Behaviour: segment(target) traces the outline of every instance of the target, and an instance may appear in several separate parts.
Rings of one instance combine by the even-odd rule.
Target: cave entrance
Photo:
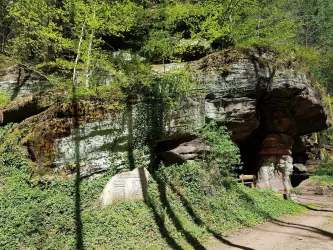
[[[260,128],[258,128],[252,131],[252,132],[245,141],[237,143],[240,149],[241,159],[243,163],[243,169],[239,171],[244,174],[251,174],[256,175],[258,170],[258,164],[260,148],[263,140],[265,139],[265,135]]]

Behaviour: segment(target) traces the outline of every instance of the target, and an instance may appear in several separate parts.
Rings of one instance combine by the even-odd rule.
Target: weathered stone
[[[307,171],[307,169],[305,165],[297,163],[298,164],[293,164],[294,168],[294,172],[297,173],[306,173]]]
[[[293,160],[291,156],[291,149],[294,142],[290,136],[286,134],[276,133],[272,133],[267,136],[262,143],[261,147],[258,177],[257,187],[271,188],[277,191],[284,191],[288,196],[291,188],[291,184],[290,177],[293,171],[293,166],[292,164]]]
[[[262,144],[262,149],[275,148],[287,150],[291,150],[292,146],[294,142],[292,138],[289,136],[285,134],[279,134],[275,133],[273,134],[269,134],[265,139]]]
[[[68,92],[64,90],[52,90],[50,91],[44,91],[33,94],[22,98],[18,98],[14,101],[4,106],[0,110],[0,124],[3,125],[14,122],[20,122],[25,119],[40,113],[46,110],[52,106],[52,105],[56,105],[61,103],[65,100],[65,96]]]
[[[33,124],[29,138],[24,139],[32,159],[37,163],[47,166],[55,172],[59,172],[78,160],[82,168],[82,176],[90,176],[105,171],[111,167],[125,170],[127,162],[131,160],[133,152],[131,146],[135,140],[150,141],[148,146],[152,150],[159,142],[173,139],[180,140],[194,134],[203,127],[206,121],[215,120],[221,125],[226,125],[232,133],[231,139],[245,147],[241,151],[247,151],[246,147],[253,147],[253,154],[255,158],[261,151],[261,156],[278,155],[290,155],[292,140],[288,137],[297,138],[302,135],[321,130],[327,127],[327,116],[319,92],[311,86],[311,79],[304,74],[281,67],[272,68],[270,63],[276,56],[254,51],[244,52],[229,51],[212,54],[200,60],[191,63],[196,73],[197,80],[203,84],[200,88],[192,89],[193,95],[186,100],[182,104],[171,109],[165,109],[159,101],[149,103],[135,100],[130,102],[132,106],[130,110],[108,110],[103,99],[95,98],[89,100],[79,98],[77,114],[68,100],[60,101],[59,105],[52,102],[46,102],[41,106],[36,101],[26,101],[22,107],[18,105],[3,110],[4,124],[10,122],[21,122],[20,127]],[[189,160],[202,156],[202,149],[189,143],[165,149],[181,159]],[[184,63],[155,66],[155,73],[168,72],[175,68],[185,67]],[[260,144],[268,134],[285,134],[266,139],[261,149]],[[74,116],[79,118],[78,127],[72,125],[75,123]],[[119,105],[127,106],[122,100],[117,100]],[[248,165],[257,166],[257,161],[248,163]],[[121,123],[114,117],[123,117]],[[1,79],[9,82],[9,77]]]
[[[132,201],[136,201],[143,200],[147,194],[148,190],[148,179],[149,175],[148,171],[144,168],[137,168],[129,172],[124,172],[116,175],[111,178],[106,185],[100,197],[100,200],[103,206],[113,205],[118,203]]]
[[[158,146],[157,147],[160,151],[163,150],[165,152],[160,152],[158,153],[161,157],[164,162],[168,164],[180,164],[186,162],[186,161],[201,158],[203,158],[203,155],[209,151],[209,147],[203,143],[203,141],[199,138],[193,139],[192,140],[190,136],[189,140],[184,141],[177,141],[176,139],[171,142],[165,142],[163,143]]]
[[[289,150],[288,150],[281,148],[266,148],[260,151],[260,155],[290,155],[293,153]]]
[[[64,170],[69,163],[74,163],[79,161],[82,168],[81,171],[81,177],[85,177],[108,170],[111,166],[119,170],[125,164],[128,157],[128,146],[127,142],[128,138],[128,130],[122,116],[110,118],[109,120],[88,123],[72,131],[71,135],[60,139],[54,143],[57,147],[58,155],[54,162],[55,167],[54,170],[58,172]]]
[[[289,194],[291,187],[290,176],[293,171],[292,157],[288,155],[276,156],[261,156],[260,161],[260,169],[258,173],[256,185],[261,188],[270,188],[277,191],[283,191]]]
[[[316,188],[315,193],[315,194],[322,195],[333,196],[333,186],[320,186]]]
[[[259,123],[256,116],[256,103],[255,99],[244,97],[240,98],[232,98],[210,99],[206,99],[205,106],[205,110],[206,118],[213,120],[222,121],[228,128],[232,132],[231,136],[234,141],[242,141],[248,137],[252,131],[258,127]]]
[[[182,156],[186,159],[195,159],[191,156],[195,155],[197,159],[198,158],[203,154],[209,150],[208,146],[205,145],[201,139],[197,138],[188,142],[185,142],[178,145],[179,146],[169,151],[178,154]]]
[[[99,173],[104,172],[112,167],[118,170],[128,167],[132,168],[137,166],[126,166],[131,156],[131,150],[129,142],[136,138],[144,141],[146,138],[155,136],[161,138],[182,136],[190,131],[194,131],[203,126],[204,122],[203,112],[200,108],[172,110],[166,114],[160,114],[164,120],[158,122],[152,132],[140,115],[147,110],[152,110],[151,104],[147,104],[144,108],[135,106],[132,107],[131,111],[127,110],[118,113],[117,115],[105,120],[86,123],[82,125],[77,129],[73,129],[69,136],[61,138],[55,142],[56,149],[58,156],[54,161],[55,171],[59,172],[67,167],[68,163],[77,162],[77,156],[82,167],[81,174],[82,177],[90,176]],[[173,157],[174,163],[183,163],[181,155],[177,160]],[[171,156],[178,156],[174,153],[167,155],[169,160]],[[187,102],[183,105],[193,105]],[[158,128],[158,124],[164,127]]]
[[[18,98],[24,97],[34,93],[49,89],[53,86],[48,80],[41,76],[33,72],[33,71],[22,68],[17,67],[15,64],[10,67],[5,69],[0,69],[0,91],[8,94],[11,100]]]

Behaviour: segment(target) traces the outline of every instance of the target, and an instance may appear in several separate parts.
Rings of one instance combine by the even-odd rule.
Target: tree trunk
[[[75,63],[73,71],[72,84],[73,88],[75,88],[76,84],[75,85],[76,75],[76,70],[79,58],[80,51],[83,38],[84,34],[84,31],[86,23],[86,17],[82,25],[81,32],[80,36],[79,41]]]
[[[89,45],[87,55],[87,61],[85,74],[86,78],[86,83],[85,81],[86,88],[89,88],[89,74],[90,76],[89,72],[90,60],[92,46],[94,34],[95,29],[93,26],[92,29],[90,37]],[[92,22],[94,22],[96,16],[96,12],[95,7],[94,5],[94,10]]]

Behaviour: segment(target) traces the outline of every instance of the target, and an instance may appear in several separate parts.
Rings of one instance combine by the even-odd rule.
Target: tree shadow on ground
[[[268,212],[264,211],[256,206],[254,201],[252,197],[251,197],[245,192],[242,189],[238,188],[238,192],[240,193],[242,198],[246,200],[248,203],[252,204],[252,208],[257,213],[267,219],[272,223],[282,227],[290,227],[305,230],[319,234],[333,239],[333,234],[329,232],[316,227],[308,226],[300,224],[294,223],[290,223],[279,220],[272,217]],[[168,184],[174,194],[175,194],[179,197],[187,211],[197,225],[206,227],[207,231],[209,232],[217,239],[222,243],[236,248],[247,250],[254,250],[251,248],[235,244],[225,239],[217,232],[208,227],[203,221],[195,212],[191,206],[189,202],[171,183]],[[328,210],[314,209],[316,211],[333,212]],[[309,206],[301,205],[307,208]]]
[[[76,250],[82,250],[84,245],[83,244],[83,236],[82,232],[83,230],[83,226],[81,212],[81,200],[80,187],[81,181],[80,154],[79,129],[78,99],[77,99],[75,85],[73,85],[73,96],[72,98],[73,116],[74,142],[75,142],[74,148],[75,152],[75,178],[74,185],[75,193],[74,191],[75,199],[75,208],[74,206],[75,213],[74,220],[75,218],[76,238]]]
[[[312,211],[325,212],[332,212],[333,214],[333,210],[321,209],[323,208],[320,209],[314,208],[310,206],[305,204],[301,204],[301,206],[307,209]]]
[[[189,215],[193,218],[193,220],[197,225],[201,227],[205,227],[208,232],[210,233],[218,240],[222,243],[239,249],[248,250],[254,250],[254,249],[247,247],[235,244],[223,238],[220,234],[209,227],[203,221],[195,212],[186,198],[176,189],[174,185],[170,184],[169,185],[173,193],[175,193],[180,199],[183,205],[187,211]]]
[[[301,224],[285,222],[280,220],[275,219],[270,222],[281,227],[287,227],[299,229],[304,230],[311,232],[328,237],[332,239],[333,239],[333,234],[329,232],[316,227],[308,226]]]
[[[300,229],[305,230],[319,234],[330,238],[333,239],[333,234],[329,232],[316,227],[308,226],[300,224],[294,223],[285,222],[281,220],[276,219],[271,216],[267,212],[260,209],[256,208],[258,212],[267,217],[271,223],[282,227],[288,227]],[[324,212],[333,212],[332,210],[316,209],[314,209],[304,204],[299,204],[309,210]],[[253,200],[250,196],[240,189],[239,190],[245,198],[246,196],[247,201],[253,203],[251,204],[255,204]]]

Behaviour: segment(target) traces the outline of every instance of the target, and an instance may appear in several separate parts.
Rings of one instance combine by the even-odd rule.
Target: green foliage
[[[329,186],[333,185],[333,177],[328,175],[316,175],[309,177],[320,185],[325,185],[323,186],[329,185]]]
[[[294,30],[298,27],[288,10],[289,0],[274,1],[237,1],[237,2],[225,0],[221,1],[211,0],[206,1],[196,1],[195,3],[186,1],[180,1],[164,2],[157,6],[157,11],[152,11],[154,27],[150,32],[144,47],[149,52],[148,55],[153,55],[153,59],[160,57],[169,59],[180,58],[185,53],[189,54],[206,53],[210,50],[211,44],[214,44],[221,48],[226,48],[230,46],[245,48],[253,46],[259,46],[275,48],[281,51],[293,47],[296,34]]]
[[[290,193],[297,195],[303,195],[303,192],[300,190],[296,188],[292,188],[290,191]]]
[[[329,176],[333,176],[333,162],[329,161],[330,162],[326,162],[322,163],[316,167],[314,174],[320,176],[326,175]]]
[[[178,197],[183,199],[183,205],[190,207],[199,225],[211,231],[217,232],[218,234],[222,231],[253,225],[260,222],[271,219],[286,213],[292,213],[302,211],[298,205],[288,201],[284,201],[272,191],[266,190],[250,189],[244,186],[238,184],[232,179],[218,179],[213,171],[210,172],[199,164],[195,162],[179,166],[173,166],[161,169],[158,174],[161,182],[165,182],[168,188],[170,188]]]
[[[320,62],[316,64],[317,60],[308,62],[312,65],[312,73],[314,73],[317,79],[322,85],[326,86],[329,93],[333,90],[332,85],[333,76],[332,72],[333,60],[333,52],[332,48],[333,34],[333,18],[331,14],[333,10],[332,2],[328,0],[319,1],[311,0],[298,0],[292,2],[291,7],[295,20],[301,25],[297,30],[297,44],[304,47],[305,51],[308,50],[320,55]]]
[[[150,58],[155,61],[159,59],[163,61],[164,63],[164,60],[170,60],[174,59],[180,39],[180,35],[172,36],[169,32],[162,30],[154,30],[150,32],[149,37],[147,42],[143,47],[142,49],[144,53],[144,55],[149,57]]]
[[[277,50],[288,55],[294,55],[310,70],[315,74],[318,81],[330,89],[333,77],[332,73],[333,57],[332,43],[333,29],[331,12],[333,7],[329,0],[317,1],[299,0],[295,1],[287,0],[272,1],[264,0],[252,0],[234,1],[230,0],[184,1],[108,1],[104,0],[90,1],[77,1],[65,0],[58,3],[44,0],[11,1],[2,1],[0,12],[1,51],[29,68],[36,70],[47,76],[56,71],[50,78],[70,88],[71,84],[85,85],[88,91],[106,83],[106,79],[112,79],[111,84],[115,87],[123,86],[131,93],[150,85],[154,80],[154,76],[149,73],[149,62],[176,62],[195,59],[215,50],[233,47],[240,48],[260,47]],[[130,54],[131,59],[121,56],[113,56],[123,50]],[[78,76],[72,80],[74,67]],[[138,57],[137,52],[148,60]]]
[[[333,162],[331,161],[326,161],[328,162],[324,162],[317,166],[314,173],[311,177],[311,179],[317,182],[321,185],[332,185],[333,183]]]
[[[235,168],[239,167],[241,162],[240,159],[240,155],[239,148],[234,144],[230,138],[230,133],[228,132],[226,127],[222,126],[218,126],[215,121],[212,121],[204,127],[199,136],[210,149],[210,153],[205,156],[205,160],[208,164],[212,166],[217,164],[219,168],[222,175],[227,175],[231,173]]]
[[[216,173],[208,171],[196,162],[178,166],[174,166],[160,169],[155,177],[150,177],[149,184],[149,193],[145,201],[120,204],[103,209],[99,205],[98,198],[107,181],[115,174],[115,169],[111,169],[103,177],[91,180],[83,179],[79,182],[80,202],[80,207],[76,207],[78,197],[75,192],[77,183],[73,179],[53,176],[32,177],[33,166],[26,157],[26,153],[17,142],[26,132],[2,136],[14,126],[12,124],[0,130],[0,134],[2,142],[0,146],[0,215],[0,249],[34,249],[38,247],[44,249],[75,249],[77,232],[75,217],[78,208],[81,212],[83,244],[84,249],[172,249],[176,244],[186,249],[196,248],[193,242],[187,241],[189,236],[200,242],[210,240],[212,232],[219,235],[223,231],[256,224],[289,213],[300,212],[302,208],[292,202],[283,200],[272,191],[265,190],[249,189],[230,180],[216,178]],[[175,242],[170,246],[170,240]]]
[[[9,103],[11,101],[10,98],[10,97],[7,93],[3,92],[0,91],[0,108],[5,105]]]

